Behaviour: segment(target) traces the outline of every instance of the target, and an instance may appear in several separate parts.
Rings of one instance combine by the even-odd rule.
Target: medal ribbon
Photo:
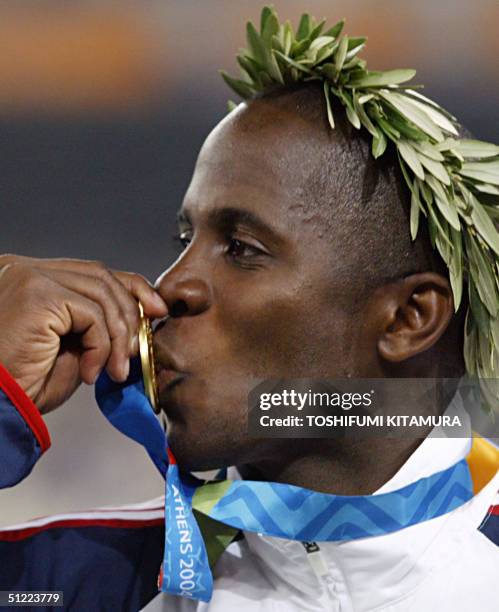
[[[469,500],[474,494],[468,463],[464,458],[451,467],[389,493],[361,496],[344,496],[321,493],[288,484],[239,480],[226,480],[206,483],[189,474],[181,473],[167,442],[166,436],[145,395],[139,362],[132,360],[130,377],[125,384],[114,383],[104,372],[96,383],[96,399],[103,414],[120,431],[145,447],[152,460],[165,478],[165,553],[159,585],[161,591],[207,602],[212,598],[213,582],[207,549],[211,543],[203,540],[199,523],[206,516],[231,528],[300,541],[345,541],[386,534],[446,514]]]

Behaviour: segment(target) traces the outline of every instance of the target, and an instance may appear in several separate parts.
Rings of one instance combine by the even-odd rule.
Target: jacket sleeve
[[[50,436],[46,426],[36,406],[6,369],[0,363],[0,488],[10,487],[21,481],[30,473],[39,457],[51,446]]]
[[[90,610],[136,612],[158,594],[157,577],[163,556],[164,536],[164,512],[162,506],[151,509],[134,509],[91,511],[37,519],[18,526],[0,528],[0,591],[63,591],[64,609],[73,612],[86,612]],[[39,411],[6,369],[0,365],[0,487],[12,486],[27,476],[40,456],[50,445],[50,437]],[[58,608],[45,606],[35,609],[48,612]]]

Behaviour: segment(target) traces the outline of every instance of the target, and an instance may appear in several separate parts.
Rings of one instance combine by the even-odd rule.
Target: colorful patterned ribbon
[[[133,361],[129,380],[124,384],[113,383],[104,372],[96,383],[96,399],[103,413],[118,430],[143,445],[166,480],[165,511],[165,551],[159,589],[173,594],[204,601],[211,600],[213,582],[209,560],[209,542],[203,539],[200,524],[207,517],[233,529],[232,535],[241,530],[300,541],[344,541],[390,533],[450,512],[473,497],[473,486],[468,465],[465,459],[446,469],[389,493],[362,496],[343,496],[321,493],[288,484],[237,480],[228,480],[206,483],[188,474],[181,473],[167,444],[167,439],[144,393],[139,362]],[[228,542],[233,537],[224,532]]]

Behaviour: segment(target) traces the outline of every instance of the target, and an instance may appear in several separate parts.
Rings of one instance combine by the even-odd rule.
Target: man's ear
[[[380,290],[383,298],[377,303],[382,312],[377,312],[382,327],[377,346],[380,356],[389,362],[401,362],[427,350],[435,344],[447,329],[454,312],[452,291],[448,280],[439,274],[429,272],[414,274],[395,282]]]

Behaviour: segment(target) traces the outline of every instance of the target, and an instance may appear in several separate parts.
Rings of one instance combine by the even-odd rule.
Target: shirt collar
[[[396,473],[393,477],[380,487],[374,494],[387,493],[401,488],[411,483],[452,466],[467,455],[471,448],[471,429],[469,416],[466,412],[460,395],[456,395],[450,403],[444,414],[451,418],[458,416],[462,425],[459,438],[450,438],[442,427],[436,426]]]

